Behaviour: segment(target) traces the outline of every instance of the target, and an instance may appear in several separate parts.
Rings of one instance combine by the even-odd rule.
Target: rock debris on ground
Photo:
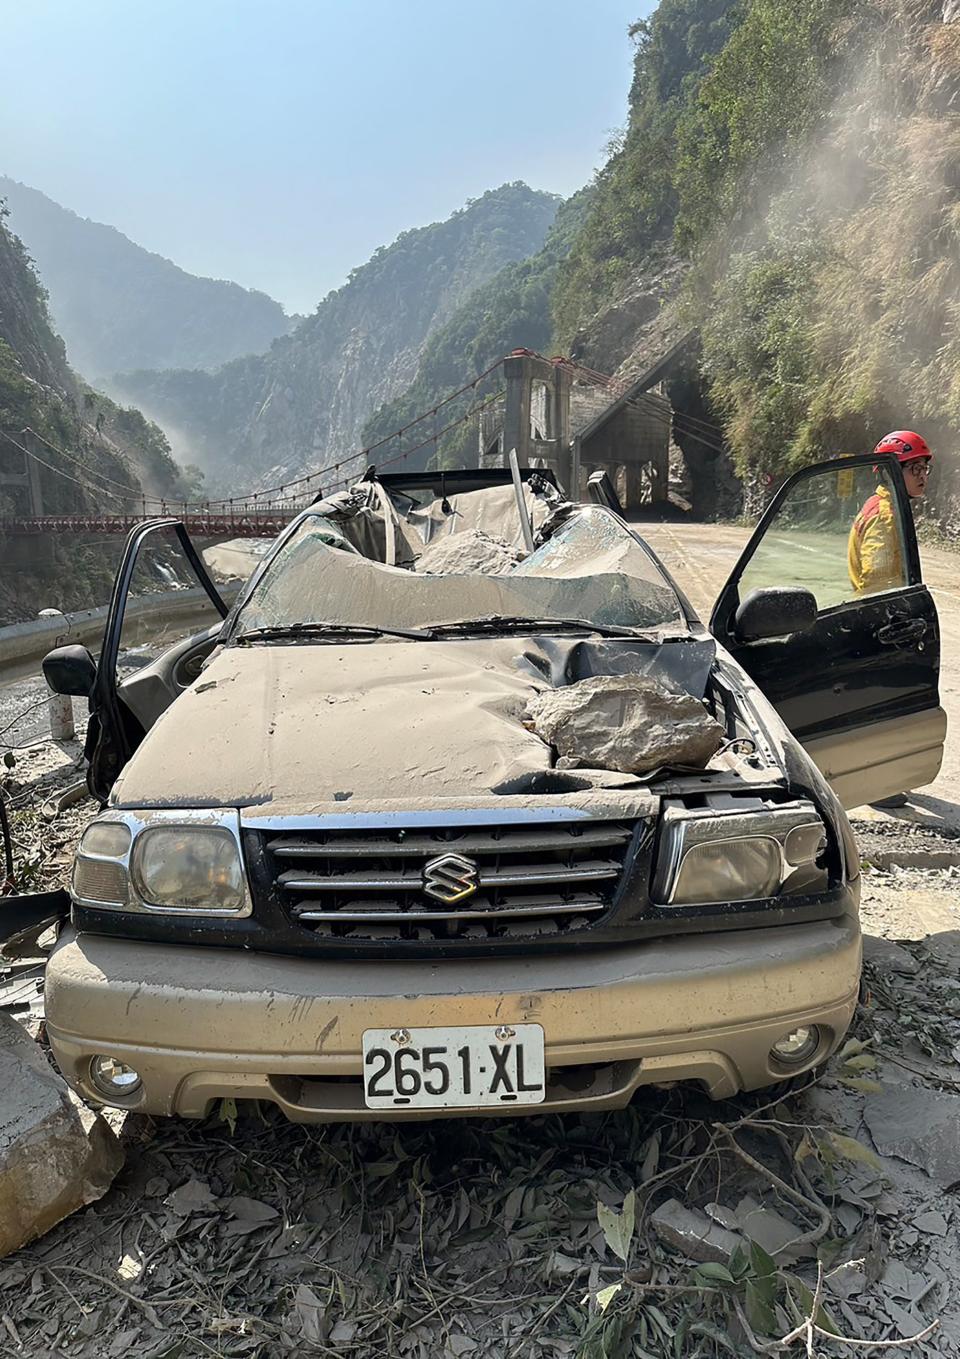
[[[11,1016],[0,1013],[0,1238],[0,1257],[7,1256],[70,1214],[103,1196],[123,1162],[121,1147],[108,1124],[79,1101],[47,1061],[40,1047]]]
[[[883,1342],[925,1335],[908,1349],[919,1356],[960,1356],[960,1221],[955,1187],[948,1187],[949,1140],[933,1160],[903,1121],[911,1108],[934,1108],[947,1140],[951,1109],[960,1109],[960,993],[954,875],[913,870],[872,872],[865,879],[865,928],[871,933],[863,997],[849,1041],[819,1081],[797,1094],[772,1092],[715,1105],[695,1091],[644,1091],[629,1110],[589,1116],[306,1127],[286,1123],[273,1109],[219,1104],[204,1123],[111,1116],[127,1160],[107,1194],[0,1262],[0,1353],[77,1359],[334,1354],[370,1359],[510,1359],[644,1355],[662,1359],[704,1359],[765,1349],[809,1317],[821,1260],[824,1322],[850,1338]],[[19,851],[27,855],[30,883],[46,886],[62,878],[73,842],[94,808],[82,802],[46,822],[40,805],[78,776],[71,757],[26,760],[6,775]],[[723,1241],[725,1255],[703,1257],[703,1237]],[[841,1343],[820,1339],[819,1354],[849,1353]],[[13,1012],[42,1038],[39,1017]]]

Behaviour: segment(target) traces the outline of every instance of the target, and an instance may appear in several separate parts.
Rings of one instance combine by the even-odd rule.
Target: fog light
[[[786,1034],[775,1043],[771,1051],[774,1058],[784,1065],[800,1065],[813,1058],[820,1045],[821,1037],[818,1025],[801,1026]]]
[[[142,1083],[140,1075],[135,1070],[110,1056],[97,1055],[90,1062],[90,1079],[95,1088],[102,1094],[109,1098],[114,1098],[128,1096],[137,1091]]]

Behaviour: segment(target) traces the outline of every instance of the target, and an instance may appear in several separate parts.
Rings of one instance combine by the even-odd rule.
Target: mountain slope
[[[540,351],[549,347],[552,328],[550,305],[558,269],[588,213],[592,199],[590,188],[562,203],[540,251],[508,265],[475,290],[461,303],[450,319],[432,333],[424,347],[413,383],[399,396],[381,406],[362,429],[363,444],[373,444],[425,412],[452,391],[467,383],[517,346]],[[468,423],[441,439],[437,454],[441,466],[456,467],[475,460],[475,429]],[[444,408],[444,425],[449,423],[502,379],[494,374],[487,382]],[[435,457],[433,447],[427,446],[417,460],[404,462],[406,471]]]
[[[145,408],[224,484],[248,489],[319,468],[358,447],[363,425],[373,412],[412,382],[425,343],[471,293],[506,266],[539,250],[554,219],[559,199],[516,182],[486,193],[443,222],[405,232],[391,245],[380,249],[288,336],[276,340],[267,354],[239,359],[215,372],[132,372],[115,377],[111,388]]]
[[[236,357],[265,350],[275,337],[287,333],[291,324],[281,305],[262,293],[245,289],[234,283],[195,276],[135,244],[115,228],[84,219],[32,188],[0,175],[0,200],[6,199],[12,228],[24,242],[49,292],[54,323],[65,341],[73,365],[90,380],[102,380],[117,370],[141,367],[215,367]]]
[[[889,427],[920,428],[938,455],[923,512],[955,536],[960,494],[960,328],[960,4],[938,0],[743,0],[723,14],[721,0],[663,0],[640,36],[627,137],[600,175],[596,205],[564,266],[552,301],[559,333],[595,366],[633,375],[666,352],[679,333],[700,330],[701,351],[667,389],[676,409],[700,422],[699,436],[730,451],[751,513],[786,472],[817,459],[870,448]],[[651,323],[630,322],[632,303],[656,291],[666,252],[681,263],[665,305]],[[692,57],[699,46],[703,59],[671,85],[656,78],[663,53]],[[657,129],[671,129],[654,162]]]
[[[949,521],[948,496],[960,493],[955,450],[960,429],[960,347],[956,325],[960,267],[960,26],[956,8],[931,0],[799,0],[789,9],[774,0],[752,0],[740,28],[721,55],[680,138],[678,237],[696,264],[694,302],[704,316],[704,366],[743,478],[778,477],[786,470],[838,452],[869,449],[889,427],[920,428],[940,456],[928,501]],[[764,57],[774,47],[779,54],[776,70]]]
[[[650,19],[632,26],[635,54],[626,128],[608,160],[595,177],[593,206],[560,270],[552,302],[557,339],[568,346],[578,327],[635,283],[637,268],[651,250],[662,257],[662,245],[671,239],[678,204],[674,176],[677,125],[695,97],[701,81],[735,26],[742,6],[734,0],[662,0]]]
[[[69,369],[62,340],[52,330],[44,290],[21,242],[8,228],[0,209],[0,471],[20,475],[31,463],[37,470],[42,512],[50,514],[139,508],[141,493],[183,499],[195,493],[196,481],[187,480],[172,459],[164,434],[137,410],[120,408],[110,399],[85,387]],[[56,602],[61,608],[84,607],[107,598],[114,568],[101,546],[59,538],[53,545],[53,559],[31,572],[16,572],[9,564],[0,570],[0,625],[31,616],[42,603]],[[0,481],[0,516],[31,513],[26,487]]]

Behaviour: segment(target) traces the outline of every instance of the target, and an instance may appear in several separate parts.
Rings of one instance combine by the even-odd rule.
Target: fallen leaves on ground
[[[885,1341],[915,1334],[946,1308],[956,1314],[949,1261],[957,1226],[954,1203],[946,1196],[890,1182],[890,1158],[878,1161],[859,1119],[893,1053],[928,1079],[930,1049],[947,1064],[958,1037],[956,970],[919,957],[916,971],[867,971],[872,998],[824,1084],[779,1102],[770,1095],[716,1106],[694,1092],[643,1092],[633,1108],[604,1115],[306,1127],[289,1124],[274,1110],[222,1102],[205,1123],[127,1119],[128,1163],[109,1195],[0,1265],[0,1352],[73,1359],[198,1359],[202,1356],[344,1355],[365,1359],[620,1359],[699,1359],[748,1354],[798,1325],[815,1296],[818,1256],[826,1271],[820,1320],[854,1338]],[[650,1227],[653,1211],[673,1197],[742,1239],[743,1247],[724,1263],[694,1265]],[[51,881],[86,812],[78,806],[40,848],[40,821],[20,821],[20,834],[35,834],[43,881]],[[956,1352],[945,1328],[924,1349],[938,1357]]]

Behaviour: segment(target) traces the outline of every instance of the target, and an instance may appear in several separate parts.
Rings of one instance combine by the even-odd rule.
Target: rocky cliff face
[[[693,514],[700,518],[733,517],[742,511],[742,490],[703,376],[697,315],[684,291],[690,268],[667,243],[652,248],[619,293],[580,326],[570,345],[571,358],[615,377],[619,383],[633,383],[681,345],[682,349],[666,377],[664,387],[674,413],[671,434],[673,446],[672,475],[678,477]]]
[[[40,475],[44,511],[72,511],[90,507],[109,508],[128,486],[131,499],[143,490],[171,496],[186,489],[161,431],[147,422],[137,410],[125,409],[87,387],[70,368],[64,343],[50,322],[46,293],[21,241],[10,231],[0,211],[0,439],[1,469],[13,458],[19,463],[24,456],[9,439],[24,442],[24,428],[49,442],[35,451],[45,464]],[[0,486],[0,512],[16,509],[6,503]]]
[[[165,426],[178,449],[187,448],[222,486],[245,490],[276,483],[328,465],[359,447],[363,425],[373,411],[411,384],[425,343],[465,298],[510,262],[525,258],[541,248],[560,200],[516,182],[485,194],[446,221],[403,233],[391,246],[381,249],[290,335],[276,340],[267,354],[236,360],[212,374],[185,371],[128,373],[114,379],[112,389],[137,403]]]
[[[688,268],[666,244],[650,252],[618,293],[581,324],[570,343],[571,357],[603,372],[630,380],[638,376],[674,344],[683,333],[684,321],[679,301]]]
[[[18,477],[32,464],[37,474],[42,513],[114,511],[139,505],[142,491],[172,498],[190,495],[193,489],[173,460],[161,430],[147,422],[138,410],[124,409],[84,385],[69,368],[63,342],[50,325],[45,292],[20,240],[8,230],[0,211],[0,519],[37,510],[27,486],[3,479],[3,472]],[[32,568],[17,569],[5,558],[0,524],[0,625],[34,616],[37,608],[55,598],[61,607],[85,607],[106,599],[114,571],[103,546],[65,538],[52,544],[52,557]]]
[[[90,380],[101,381],[119,369],[177,367],[213,368],[243,354],[261,352],[293,325],[280,304],[266,295],[226,281],[197,277],[135,244],[112,227],[84,219],[32,188],[0,175],[0,200],[6,200],[11,228],[22,238],[48,289],[54,323],[65,341],[73,366]]]
[[[960,344],[956,323],[960,265],[960,5],[954,0],[715,0],[662,0],[648,23],[639,27],[628,133],[599,176],[594,209],[561,270],[553,301],[557,335],[591,366],[633,377],[668,352],[680,334],[697,331],[700,346],[667,383],[688,468],[715,489],[734,467],[752,508],[792,469],[843,452],[867,449],[889,428],[918,427],[938,453],[926,506],[944,531],[955,534],[960,496],[960,459],[953,455],[960,429]]]
[[[72,386],[63,343],[51,328],[46,312],[44,291],[18,239],[4,226],[4,216],[0,211],[0,344],[6,346],[8,362],[28,382],[49,390],[52,397],[64,398]],[[5,388],[0,387],[0,402],[4,399]],[[7,403],[12,398],[5,392]]]

